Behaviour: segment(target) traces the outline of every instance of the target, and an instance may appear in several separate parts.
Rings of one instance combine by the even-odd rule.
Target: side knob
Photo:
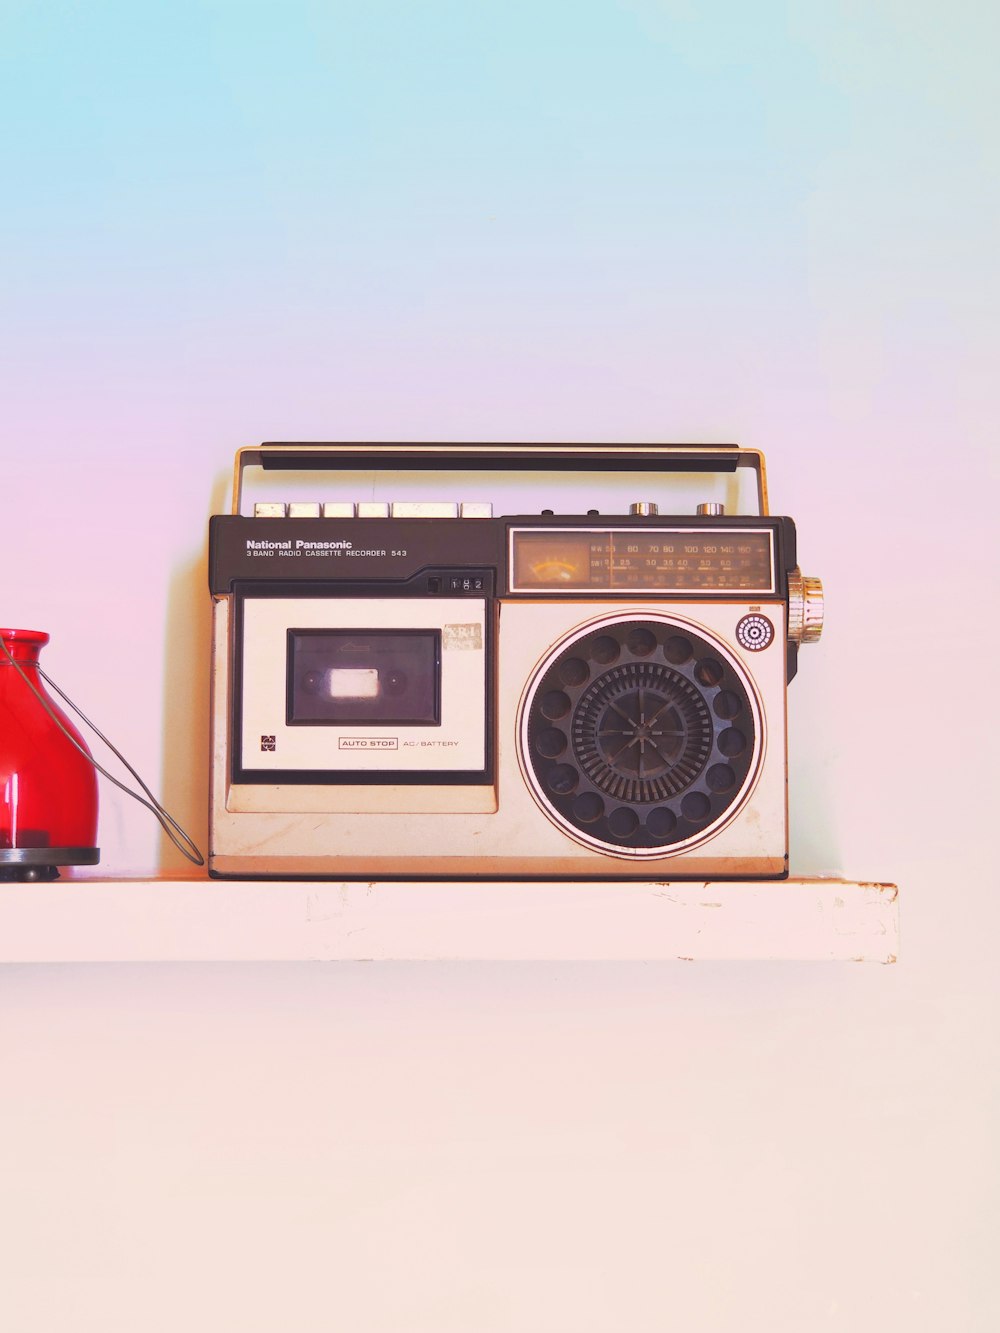
[[[824,620],[824,595],[822,583],[818,578],[803,576],[797,568],[788,574],[788,638],[790,642],[803,644],[817,641],[821,636]]]

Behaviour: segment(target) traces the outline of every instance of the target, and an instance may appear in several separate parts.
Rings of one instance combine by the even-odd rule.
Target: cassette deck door
[[[430,601],[411,597],[265,596],[237,596],[233,714],[233,781],[239,783],[294,784],[492,783],[489,736],[488,661],[490,603],[484,598],[441,598]]]

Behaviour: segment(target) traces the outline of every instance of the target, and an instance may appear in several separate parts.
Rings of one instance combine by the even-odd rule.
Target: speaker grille
[[[604,620],[561,643],[538,669],[525,699],[522,729],[522,760],[537,800],[550,818],[576,839],[618,855],[659,855],[705,837],[730,818],[751,786],[758,746],[754,706],[741,671],[725,645],[674,619]]]

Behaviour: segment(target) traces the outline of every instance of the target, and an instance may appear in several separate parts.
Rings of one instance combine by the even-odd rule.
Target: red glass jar
[[[55,879],[60,865],[95,864],[100,859],[96,844],[98,800],[97,776],[82,736],[47,692],[38,670],[39,652],[50,641],[47,633],[17,629],[0,629],[0,638],[6,651],[0,650],[0,879]],[[48,711],[32,688],[44,698]]]

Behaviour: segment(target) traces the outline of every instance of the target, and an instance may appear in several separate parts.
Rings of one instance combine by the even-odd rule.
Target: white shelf
[[[894,962],[898,952],[897,888],[893,885],[827,879],[712,883],[646,882],[283,882],[80,878],[49,884],[0,884],[0,962],[378,960],[828,960]]]

